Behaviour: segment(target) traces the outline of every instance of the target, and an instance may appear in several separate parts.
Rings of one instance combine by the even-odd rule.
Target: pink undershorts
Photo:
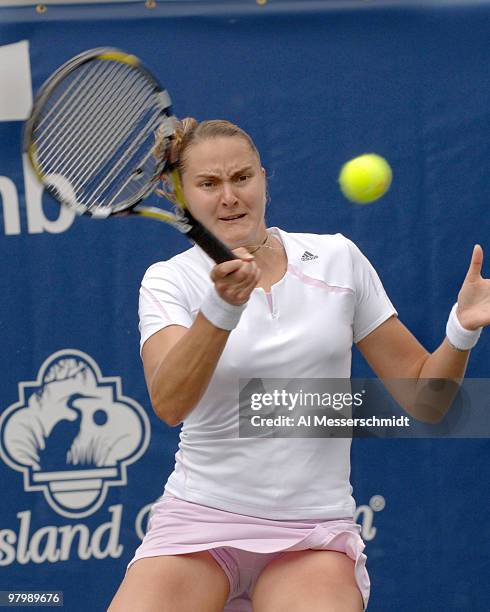
[[[229,512],[178,499],[166,492],[152,507],[146,533],[127,569],[137,560],[155,556],[184,554],[208,550],[227,575],[230,585],[230,591],[224,612],[252,612],[251,595],[261,571],[273,560],[290,551],[307,550],[332,550],[344,553],[355,562],[355,578],[366,608],[370,591],[370,581],[366,567],[366,556],[363,552],[365,546],[360,534],[360,527],[350,518],[334,520],[311,519],[290,521],[265,519]]]

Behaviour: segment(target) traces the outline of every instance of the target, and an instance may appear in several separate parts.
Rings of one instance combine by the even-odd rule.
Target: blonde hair
[[[154,156],[159,160],[164,154],[174,163],[181,178],[185,169],[186,163],[186,151],[193,145],[208,139],[223,137],[240,137],[248,144],[252,152],[256,155],[260,163],[260,156],[252,139],[246,132],[236,125],[226,120],[208,120],[200,122],[190,116],[183,119],[175,121],[175,131],[171,142],[170,149],[167,153],[168,136],[166,134],[166,128],[163,124],[155,133],[155,143],[153,151]],[[156,193],[174,202],[176,200],[170,175],[165,172],[161,175],[162,189],[157,189]]]

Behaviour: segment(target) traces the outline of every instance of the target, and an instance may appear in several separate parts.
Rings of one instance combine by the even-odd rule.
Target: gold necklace
[[[249,254],[253,254],[263,247],[264,247],[267,242],[269,238],[269,234],[267,234],[265,239],[260,245],[256,246],[253,250],[249,250]]]

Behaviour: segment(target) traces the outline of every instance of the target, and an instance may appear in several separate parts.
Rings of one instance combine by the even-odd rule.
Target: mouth
[[[230,215],[225,217],[219,217],[219,220],[222,221],[229,223],[239,220],[245,217],[245,213],[241,214]]]

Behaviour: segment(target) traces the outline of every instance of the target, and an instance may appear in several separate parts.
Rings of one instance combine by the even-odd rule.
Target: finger
[[[233,275],[222,280],[217,281],[215,284],[216,289],[221,296],[228,301],[233,302],[237,301],[241,303],[248,300],[252,292],[256,287],[261,273],[259,268],[253,262],[247,276],[240,282],[232,283],[230,279],[236,275]]]
[[[237,272],[239,270],[244,266],[244,261],[241,259],[237,259],[233,260],[227,261],[217,265],[212,269],[210,275],[211,279],[215,282],[217,280],[222,279]]]
[[[472,281],[481,278],[481,273],[483,262],[483,251],[482,247],[478,244],[476,244],[473,249],[471,261],[467,272],[466,279]]]
[[[252,254],[244,247],[239,247],[239,248],[232,250],[233,254],[237,255],[239,258],[245,261],[249,262],[254,260],[254,258]]]
[[[240,294],[246,293],[248,298],[252,292],[258,285],[261,275],[261,270],[257,267],[253,274],[251,275],[246,283],[244,283],[240,289]]]
[[[247,277],[244,281],[238,284],[233,288],[240,293],[245,292],[249,294],[254,290],[257,285],[258,279],[260,277],[260,271],[253,270]]]
[[[220,278],[223,278],[239,269],[240,269],[242,262],[253,262],[255,258],[249,253],[247,249],[243,247],[236,248],[232,252],[240,258],[225,262],[214,267],[211,272],[211,279],[214,281]]]
[[[227,287],[234,290],[239,290],[247,286],[251,283],[253,283],[256,276],[257,267],[255,263],[251,262],[252,263],[243,263],[242,267],[230,274],[222,278],[218,278],[214,283],[224,288]]]
[[[250,297],[252,293],[256,286],[255,276],[250,283],[239,287],[234,287],[225,289],[224,294],[226,300],[234,303],[238,303],[240,304],[246,302]]]

